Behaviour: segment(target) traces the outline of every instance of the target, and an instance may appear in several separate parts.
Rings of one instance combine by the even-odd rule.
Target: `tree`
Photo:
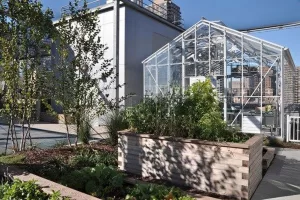
[[[109,98],[109,90],[120,86],[114,85],[117,74],[115,74],[114,69],[111,65],[111,60],[104,57],[107,47],[101,43],[99,20],[97,16],[99,11],[90,11],[87,5],[87,1],[83,1],[83,5],[79,5],[79,1],[75,0],[74,3],[70,2],[68,11],[62,18],[57,25],[57,29],[59,33],[59,39],[57,42],[57,53],[56,58],[57,62],[56,69],[58,74],[57,79],[56,93],[55,98],[59,104],[63,107],[63,111],[66,127],[68,127],[67,119],[71,116],[75,120],[77,136],[85,130],[86,124],[90,124],[90,120],[94,119],[101,115],[105,114],[108,110],[114,108],[116,104],[116,100]],[[77,137],[74,145],[77,145]]]
[[[44,55],[49,54],[50,49],[45,43],[45,39],[52,36],[54,30],[52,22],[53,15],[52,11],[48,9],[44,11],[42,9],[42,4],[34,0],[0,0],[0,43],[1,55],[0,64],[1,68],[0,77],[5,83],[5,90],[2,91],[2,96],[3,107],[1,111],[2,116],[6,116],[9,121],[9,126],[7,136],[7,143],[10,136],[13,150],[17,151],[23,151],[26,147],[26,141],[29,137],[32,146],[30,131],[30,125],[33,119],[33,112],[35,108],[37,100],[42,98],[47,95],[45,88],[49,85],[50,81],[48,75],[47,69],[43,67],[43,63]],[[20,142],[15,128],[16,123],[21,123],[22,127]],[[24,127],[27,123],[27,128]]]

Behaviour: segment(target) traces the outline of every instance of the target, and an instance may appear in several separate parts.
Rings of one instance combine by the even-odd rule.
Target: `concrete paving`
[[[33,124],[31,130],[31,135],[33,143],[33,144],[39,148],[50,148],[57,144],[62,143],[67,143],[66,136],[66,129],[65,125],[61,124]],[[6,144],[7,131],[8,127],[7,125],[0,125],[0,154],[4,153]],[[97,140],[107,138],[108,136],[103,127],[94,127],[92,132],[91,133],[91,139],[93,140]],[[72,125],[68,128],[70,128],[70,135],[71,141],[72,143],[75,139],[75,127],[76,126]],[[22,133],[20,126],[16,126],[17,137],[21,139],[21,131]],[[8,147],[11,148],[11,143],[9,139]],[[10,148],[9,151],[7,152],[11,152]]]
[[[278,148],[276,151],[276,156],[263,179],[261,182],[251,200],[260,200],[264,199],[275,200],[296,200],[300,199],[300,150],[288,149],[282,149]]]

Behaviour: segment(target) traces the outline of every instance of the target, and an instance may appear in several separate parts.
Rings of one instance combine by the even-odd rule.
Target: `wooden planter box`
[[[263,137],[260,135],[254,136],[244,143],[223,143],[204,141],[192,139],[183,139],[167,137],[156,137],[152,135],[144,134],[137,134],[122,130],[119,134],[118,161],[118,165],[120,169],[131,173],[145,177],[150,177],[169,181],[176,185],[182,185],[192,187],[199,190],[236,197],[240,199],[250,199],[256,189],[262,178],[262,155]]]

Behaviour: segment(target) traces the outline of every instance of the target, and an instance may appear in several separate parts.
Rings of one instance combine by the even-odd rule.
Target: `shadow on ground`
[[[274,160],[260,184],[251,200],[258,200],[274,198],[279,197],[283,197],[287,198],[289,196],[296,195],[300,195],[300,151],[289,151],[293,154],[299,155],[297,159],[288,156],[282,155],[277,155]]]

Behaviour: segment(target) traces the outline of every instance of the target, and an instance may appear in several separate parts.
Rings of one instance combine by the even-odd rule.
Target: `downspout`
[[[120,100],[119,91],[119,86],[120,88],[119,79],[119,27],[120,29],[119,20],[119,1],[121,0],[114,0],[114,20],[113,39],[113,49],[114,47],[113,54],[114,62],[113,62],[116,72],[116,111],[118,114],[119,110],[119,98]]]

